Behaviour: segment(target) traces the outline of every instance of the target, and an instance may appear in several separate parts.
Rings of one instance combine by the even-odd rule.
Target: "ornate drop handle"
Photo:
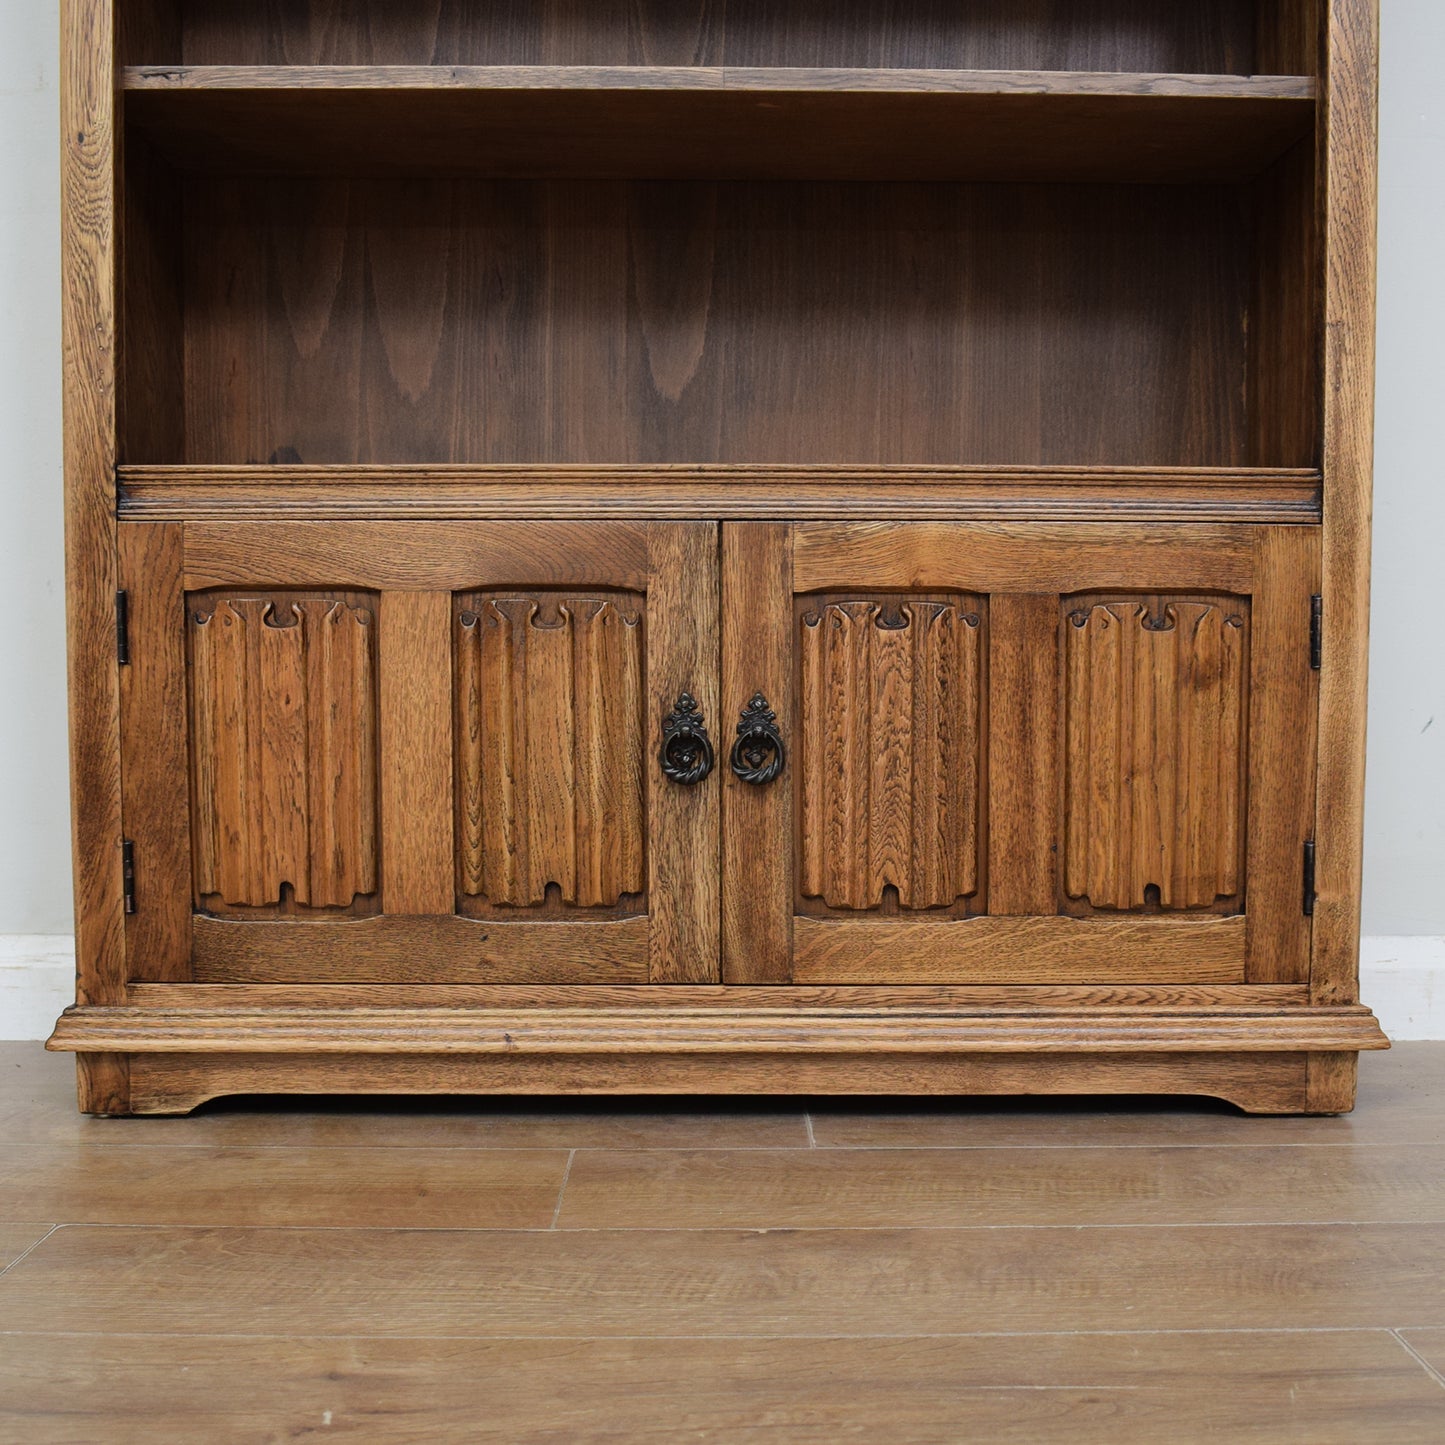
[[[763,693],[757,693],[743,711],[737,730],[738,735],[732,749],[730,763],[733,773],[744,783],[761,787],[771,783],[782,773],[786,759],[784,744],[776,722],[776,716]]]
[[[695,698],[684,691],[665,720],[660,760],[665,777],[682,786],[692,786],[701,782],[712,772],[715,760],[714,751]]]

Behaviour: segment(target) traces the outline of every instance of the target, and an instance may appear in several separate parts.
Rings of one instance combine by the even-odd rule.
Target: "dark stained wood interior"
[[[1298,260],[1285,249],[1309,223],[1281,225],[1280,208],[1310,203],[1304,188],[912,185],[237,178],[132,163],[126,253],[125,461],[135,464],[630,463],[1200,466],[1313,466],[1316,400],[1308,386],[1312,291],[1302,280],[1264,312],[1277,343],[1250,328],[1260,273],[1286,277]],[[179,316],[184,346],[148,343]]]
[[[157,17],[143,43],[124,46],[129,64],[507,64],[840,66],[1145,70],[1249,74],[1279,61],[1306,8],[1295,0],[1211,0],[1175,5],[1163,0],[1014,0],[1004,7],[946,0],[539,0],[531,5],[488,0],[364,0],[340,6],[327,0],[137,0],[120,8],[148,12]]]
[[[126,120],[180,167],[272,174],[471,175],[493,178],[818,179],[1192,183],[1237,181],[1259,174],[1314,127],[1318,85],[1308,75],[1258,78],[1102,72],[714,68],[482,67],[133,67],[122,74]]]

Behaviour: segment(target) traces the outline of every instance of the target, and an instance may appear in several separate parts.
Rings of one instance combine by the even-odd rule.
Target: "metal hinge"
[[[121,590],[116,593],[116,640],[118,660],[121,665],[129,665],[131,660],[130,652],[128,592]]]
[[[122,841],[123,895],[125,915],[132,915],[136,913],[135,848],[133,841],[127,839]]]
[[[1312,670],[1318,671],[1322,669],[1323,643],[1323,599],[1321,595],[1313,595],[1311,599],[1310,650],[1310,663]]]
[[[1317,897],[1316,886],[1316,843],[1311,840],[1304,843],[1303,860],[1303,911],[1306,917],[1314,916]]]

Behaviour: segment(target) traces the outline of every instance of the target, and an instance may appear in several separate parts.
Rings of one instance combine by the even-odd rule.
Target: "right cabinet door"
[[[1311,655],[1312,596],[1318,591],[1319,532],[1303,526],[820,523],[726,525],[723,543],[723,710],[731,756],[723,777],[723,979],[732,984],[1223,984],[1304,982],[1310,962],[1303,856],[1313,831],[1317,690]]]

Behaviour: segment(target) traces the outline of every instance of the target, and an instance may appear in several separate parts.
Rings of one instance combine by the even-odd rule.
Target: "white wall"
[[[1438,597],[1445,558],[1445,272],[1440,263],[1445,225],[1445,99],[1438,81],[1438,57],[1445,52],[1445,5],[1439,0],[1384,0],[1378,470],[1364,931],[1374,936],[1367,957],[1416,978],[1427,965],[1438,973],[1445,944],[1387,945],[1380,936],[1445,937],[1445,634]],[[0,0],[0,621],[0,935],[60,935],[70,928],[64,699],[59,350],[57,0]],[[0,967],[24,957],[27,949],[13,939]]]
[[[1439,0],[1382,0],[1380,257],[1377,445],[1364,916],[1365,933],[1392,935],[1445,935],[1445,626],[1441,625],[1440,585],[1445,568],[1445,226],[1445,96],[1439,81],[1438,59],[1445,54],[1445,5]]]
[[[0,935],[64,933],[71,927],[64,649],[58,231],[59,225],[58,0],[0,0]]]

